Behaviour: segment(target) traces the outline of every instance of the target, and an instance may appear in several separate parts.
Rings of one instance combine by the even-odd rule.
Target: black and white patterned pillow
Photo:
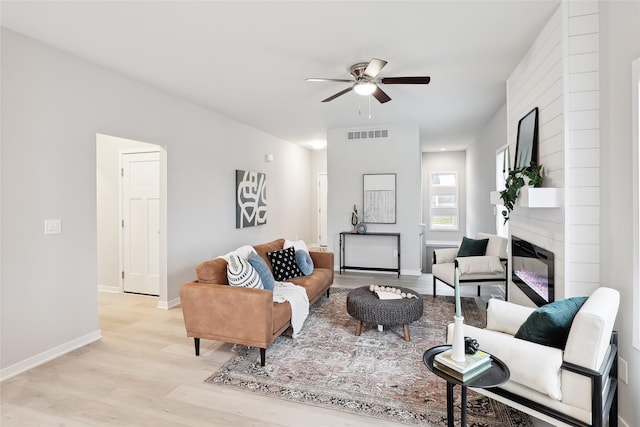
[[[227,275],[228,281],[231,286],[235,286],[253,288],[263,289],[263,285],[257,272],[253,266],[245,259],[237,255],[230,255],[227,265]]]
[[[289,248],[272,252],[267,252],[267,255],[272,265],[273,274],[276,281],[282,281],[303,275],[296,262],[295,254],[295,250],[294,246]]]

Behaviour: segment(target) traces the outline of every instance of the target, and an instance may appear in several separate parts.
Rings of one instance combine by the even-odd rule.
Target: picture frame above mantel
[[[363,217],[362,222],[373,224],[396,224],[396,173],[383,173],[381,174],[363,174]]]

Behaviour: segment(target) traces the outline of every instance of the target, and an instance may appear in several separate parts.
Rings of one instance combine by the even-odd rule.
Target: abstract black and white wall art
[[[236,228],[243,228],[266,224],[267,220],[266,187],[266,174],[259,172],[236,170]]]

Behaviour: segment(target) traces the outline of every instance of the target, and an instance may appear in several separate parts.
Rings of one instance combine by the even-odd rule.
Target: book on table
[[[435,360],[433,364],[436,369],[443,372],[452,377],[464,382],[468,381],[489,370],[493,366],[490,359],[489,362],[479,366],[472,370],[462,374],[446,366],[441,364],[436,361]]]
[[[396,293],[385,291],[375,291],[376,294],[378,298],[382,300],[393,299],[402,299],[401,295]]]
[[[460,362],[456,361],[451,358],[451,349],[449,349],[436,355],[434,359],[438,363],[447,367],[461,374],[464,374],[491,362],[491,358],[489,354],[484,352],[481,350],[477,350],[475,354],[465,354],[465,362]]]

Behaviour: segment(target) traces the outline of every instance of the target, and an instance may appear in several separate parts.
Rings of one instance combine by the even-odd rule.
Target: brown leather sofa
[[[227,279],[227,262],[223,259],[218,258],[199,264],[196,268],[197,280],[183,284],[180,288],[180,297],[187,336],[194,338],[196,356],[199,356],[200,339],[208,339],[260,348],[261,366],[265,365],[266,349],[276,338],[289,328],[291,319],[291,308],[289,303],[273,303],[273,293],[268,290],[229,286]],[[329,297],[329,289],[333,282],[334,272],[334,258],[332,252],[321,252],[309,251],[315,268],[311,275],[293,278],[288,281],[305,288],[311,305],[325,294]],[[266,262],[268,266],[272,268],[266,253],[283,249],[285,239],[279,239],[271,242],[254,246],[255,250]]]

